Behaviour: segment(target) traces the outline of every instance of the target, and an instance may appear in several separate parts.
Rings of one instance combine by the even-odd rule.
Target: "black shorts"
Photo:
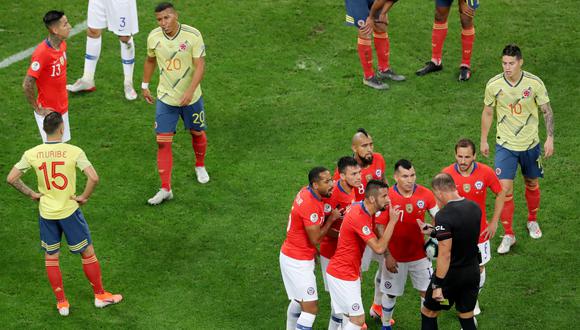
[[[443,297],[448,300],[449,304],[443,305],[432,298],[432,290],[430,285],[426,292],[426,296],[424,306],[432,311],[449,310],[455,304],[456,311],[463,313],[473,311],[478,297],[480,276],[479,267],[476,263],[476,265],[459,268],[450,268],[442,286],[443,293]]]

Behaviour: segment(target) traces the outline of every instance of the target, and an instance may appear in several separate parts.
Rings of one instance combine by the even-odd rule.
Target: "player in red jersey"
[[[396,219],[399,213],[398,207],[389,207],[388,187],[386,183],[372,179],[366,186],[365,199],[361,202],[353,204],[344,219],[340,231],[337,249],[330,262],[326,271],[328,285],[331,297],[332,307],[336,313],[341,313],[348,316],[348,322],[344,322],[342,329],[347,330],[361,329],[365,321],[365,313],[362,303],[360,279],[361,275],[361,259],[366,245],[376,253],[381,254],[385,252],[397,221],[389,221],[385,232],[378,232],[375,227],[375,214],[380,211],[384,211],[389,208],[390,219]]]
[[[427,259],[424,249],[424,236],[417,225],[417,219],[424,221],[427,211],[433,219],[438,211],[435,197],[430,190],[416,183],[416,172],[411,162],[405,159],[401,159],[394,166],[394,177],[396,184],[388,190],[392,207],[399,207],[403,214],[399,224],[395,229],[387,250],[384,255],[385,262],[381,264],[381,273],[382,311],[383,330],[391,330],[390,320],[392,316],[396,302],[396,298],[403,295],[408,274],[412,278],[413,287],[419,291],[422,304],[433,271],[431,262]],[[377,216],[377,225],[379,229],[388,222],[387,213]]]
[[[354,201],[354,189],[360,185],[361,179],[361,170],[357,161],[351,156],[339,158],[337,166],[341,178],[335,183],[332,194],[330,198],[323,199],[324,205],[325,215],[329,215],[335,208],[343,216]],[[320,261],[323,278],[326,292],[328,288],[326,277],[326,269],[331,258],[334,254],[337,246],[339,230],[343,220],[337,219],[333,224],[326,236],[324,236],[320,244]],[[342,322],[342,314],[336,313],[331,308],[331,316],[329,324],[329,330],[333,330],[340,329]]]
[[[332,197],[333,180],[329,171],[323,167],[315,167],[308,173],[309,185],[301,189],[295,198],[289,218],[286,238],[282,246],[280,254],[280,264],[283,281],[290,302],[287,312],[287,329],[311,329],[318,311],[317,299],[318,300],[316,281],[314,272],[315,264],[316,246],[330,229],[333,223],[339,216],[338,211],[333,212],[325,221],[324,210],[324,203],[322,199]]]
[[[62,11],[51,10],[45,14],[43,21],[49,33],[48,37],[38,45],[32,55],[31,62],[23,83],[24,92],[28,102],[32,106],[39,131],[44,143],[48,140],[43,128],[43,123],[44,117],[50,112],[54,111],[58,112],[62,115],[65,129],[62,142],[66,142],[70,140],[70,130],[68,116],[68,96],[66,88],[66,71],[67,67],[66,50],[67,46],[65,41],[68,37],[70,33],[71,27],[67,18]]]
[[[456,185],[459,195],[477,203],[481,210],[482,214],[480,228],[480,235],[478,245],[482,260],[480,264],[480,290],[482,289],[486,278],[485,265],[491,258],[490,240],[494,237],[498,226],[499,220],[506,196],[506,192],[502,188],[500,182],[493,169],[486,165],[476,161],[475,144],[470,139],[461,139],[455,146],[455,153],[456,163],[444,168],[443,172],[451,175]],[[496,195],[493,214],[489,225],[486,216],[486,205],[487,187]],[[480,314],[479,302],[477,303],[474,310],[475,315]]]

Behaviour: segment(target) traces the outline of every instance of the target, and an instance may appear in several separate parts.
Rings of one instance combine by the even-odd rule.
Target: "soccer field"
[[[476,36],[472,62],[473,76],[468,83],[457,83],[457,67],[461,58],[460,25],[455,3],[452,8],[443,56],[444,71],[420,78],[413,73],[429,59],[434,1],[406,0],[398,2],[390,13],[391,62],[394,69],[409,78],[405,83],[390,83],[391,89],[383,93],[363,86],[356,50],[356,30],[344,25],[344,1],[330,0],[226,1],[176,1],[180,21],[201,30],[206,46],[206,73],[202,84],[208,124],[208,154],[205,162],[212,181],[203,186],[197,183],[193,169],[194,155],[189,134],[180,128],[173,142],[173,200],[153,208],[145,203],[159,188],[154,125],[155,109],[141,98],[131,103],[123,98],[123,78],[118,39],[111,33],[103,34],[103,47],[96,74],[97,92],[69,97],[72,143],[83,148],[102,179],[89,203],[82,208],[90,227],[106,290],[124,294],[123,303],[101,310],[92,306],[93,293],[82,271],[80,258],[63,250],[60,263],[72,314],[65,319],[58,315],[40,249],[37,205],[4,183],[0,188],[0,328],[89,328],[284,329],[288,302],[280,274],[278,258],[294,196],[307,182],[308,169],[318,165],[334,168],[337,158],[350,154],[350,139],[357,128],[364,127],[373,135],[375,151],[384,154],[390,183],[393,164],[402,157],[414,161],[419,183],[429,186],[431,177],[453,161],[453,147],[458,138],[469,137],[478,143],[484,88],[488,79],[501,72],[500,53],[505,44],[515,42],[523,49],[524,69],[542,78],[550,94],[555,120],[555,157],[546,160],[539,221],[545,236],[533,242],[524,228],[527,214],[521,177],[516,178],[514,228],[519,241],[508,255],[500,256],[495,252],[504,231],[500,228],[492,243],[492,259],[487,266],[487,281],[480,297],[482,313],[477,319],[481,329],[574,329],[580,308],[580,259],[577,255],[580,189],[575,176],[579,171],[580,38],[577,0],[483,0],[475,18]],[[40,143],[37,127],[21,86],[30,58],[0,69],[1,130],[0,173],[4,178],[26,150]],[[50,9],[63,9],[73,26],[86,20],[86,2],[28,0],[0,5],[0,61],[41,41],[47,35],[41,17]],[[147,35],[156,25],[153,9],[157,1],[138,0],[140,33],[134,37],[137,51],[134,85],[140,86]],[[407,293],[397,300],[395,312],[396,330],[420,328],[419,298],[409,283]],[[82,76],[86,38],[82,32],[68,40],[68,83]],[[324,292],[320,270],[317,265],[320,311],[314,328],[326,329],[330,312],[328,293]],[[363,277],[363,300],[367,310],[372,301],[375,264]],[[460,329],[452,311],[439,318],[440,329]],[[23,181],[35,188],[35,176],[28,172]],[[367,318],[368,329],[380,329],[379,324]],[[545,129],[540,119],[540,136],[544,141]],[[490,166],[494,158],[477,158]],[[79,174],[78,191],[85,185]],[[157,86],[157,71],[151,85]]]

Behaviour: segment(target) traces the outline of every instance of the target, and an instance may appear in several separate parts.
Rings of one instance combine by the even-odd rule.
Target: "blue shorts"
[[[168,105],[159,100],[156,101],[156,110],[155,127],[156,133],[175,133],[177,124],[180,117],[183,119],[184,125],[187,130],[204,131],[207,129],[205,118],[205,114],[203,102],[203,98],[201,96],[200,99],[191,105],[181,107]]]
[[[436,7],[441,7],[448,8],[452,6],[453,0],[436,0]]]
[[[359,28],[364,25],[368,16],[371,8],[375,0],[345,0],[346,14],[346,24],[348,25],[355,26]],[[374,18],[377,19],[381,12],[377,11],[377,16]]]
[[[59,251],[62,234],[64,233],[70,250],[73,253],[82,253],[92,242],[88,225],[79,207],[73,214],[66,218],[58,220],[53,220],[45,219],[39,216],[39,221],[41,245],[42,249],[49,254],[54,254]]]
[[[543,177],[543,169],[541,163],[541,149],[539,143],[531,149],[524,151],[513,151],[496,144],[495,163],[495,169],[497,176],[501,179],[513,180],[516,174],[518,163],[521,167],[521,171],[524,177],[533,178]]]

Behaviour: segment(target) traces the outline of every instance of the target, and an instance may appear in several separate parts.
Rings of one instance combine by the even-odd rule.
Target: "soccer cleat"
[[[130,101],[133,100],[134,100],[137,98],[137,94],[131,83],[126,83],[124,84],[124,88],[125,98]]]
[[[480,314],[481,314],[481,310],[479,306],[479,302],[480,301],[476,300],[476,304],[473,311],[475,317],[476,316]]]
[[[95,86],[94,81],[89,81],[83,79],[83,78],[79,78],[74,84],[70,85],[66,85],[67,92],[68,91],[73,93],[82,92],[91,92],[96,90]]]
[[[160,204],[164,201],[167,200],[171,200],[173,197],[172,190],[168,191],[164,189],[160,189],[153,197],[148,200],[148,204],[152,205],[156,205]]]
[[[542,232],[537,221],[528,221],[527,226],[527,228],[529,232],[530,237],[534,239],[538,239],[542,237]]]
[[[500,254],[505,254],[509,252],[512,245],[513,246],[516,242],[515,236],[511,235],[504,235],[500,245],[496,251]]]
[[[202,167],[195,167],[195,171],[198,183],[204,184],[207,183],[210,179],[208,174],[204,166],[200,166]]]
[[[379,321],[382,317],[382,306],[377,304],[373,304],[370,309],[369,314],[373,319],[379,319]]]
[[[422,68],[417,71],[416,70],[416,75],[421,76],[434,72],[441,71],[443,68],[442,64],[440,64],[438,65],[431,61],[425,63],[427,64]]]
[[[68,316],[70,307],[69,302],[66,300],[57,303],[57,307],[58,311],[61,316]]]
[[[95,307],[99,308],[103,308],[109,305],[115,304],[119,303],[123,299],[122,295],[118,294],[114,294],[107,292],[102,293],[104,294],[95,294],[95,299],[94,301]]]
[[[372,77],[363,79],[363,84],[372,88],[379,90],[385,90],[389,89],[389,88],[388,84],[384,83],[376,76],[372,76]]]
[[[471,75],[471,70],[469,67],[465,66],[461,66],[460,68],[458,80],[461,81],[467,81],[470,79]]]
[[[377,73],[377,77],[382,80],[386,80],[388,79],[394,81],[405,81],[406,77],[402,75],[397,74],[390,68],[381,72],[380,69]]]

